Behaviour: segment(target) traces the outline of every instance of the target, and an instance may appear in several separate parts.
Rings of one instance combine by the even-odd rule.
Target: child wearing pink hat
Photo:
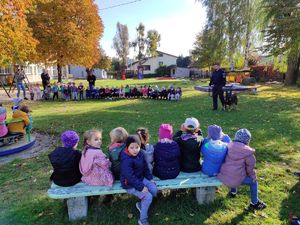
[[[172,125],[168,124],[161,124],[159,130],[159,139],[158,143],[154,146],[154,169],[153,171],[154,175],[163,180],[168,179],[173,179],[177,177],[180,172],[180,150],[178,144],[174,141],[172,139],[173,132],[173,128]]]

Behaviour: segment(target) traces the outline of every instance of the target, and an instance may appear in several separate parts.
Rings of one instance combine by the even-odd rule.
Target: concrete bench
[[[62,187],[52,184],[50,189],[48,191],[48,197],[55,199],[67,199],[67,204],[68,210],[69,220],[74,220],[86,217],[88,209],[88,201],[87,197],[91,196],[126,193],[126,190],[121,187],[120,181],[115,181],[112,187],[96,186],[90,186],[84,183],[79,183],[73,186],[69,187]],[[216,177],[209,177],[205,175],[200,172],[194,173],[187,173],[181,172],[176,179],[165,180],[161,180],[155,177],[154,179],[157,186],[158,190],[171,189],[177,189],[196,188],[196,198],[199,204],[205,204],[214,201],[215,197],[215,193],[216,187],[223,185]]]

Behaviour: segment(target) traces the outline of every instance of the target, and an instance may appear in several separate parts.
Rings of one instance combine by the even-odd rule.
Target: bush
[[[164,65],[162,66],[161,66],[155,70],[156,73],[158,77],[169,76],[170,76],[170,68]]]
[[[241,83],[244,85],[256,84],[254,83],[256,83],[256,79],[253,77],[246,77],[248,78],[244,78]]]

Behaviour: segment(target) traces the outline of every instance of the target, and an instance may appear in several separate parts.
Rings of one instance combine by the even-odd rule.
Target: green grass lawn
[[[159,198],[154,200],[149,213],[149,222],[156,225],[163,224],[242,224],[246,225],[255,224],[288,224],[287,218],[290,213],[300,215],[300,182],[292,173],[300,169],[300,88],[288,88],[280,86],[259,86],[257,95],[247,94],[239,94],[239,102],[237,110],[229,112],[217,111],[212,111],[212,99],[207,94],[193,90],[193,85],[202,85],[206,83],[180,80],[172,81],[161,81],[153,79],[144,80],[110,81],[97,81],[97,86],[135,84],[175,85],[183,87],[183,97],[181,101],[176,102],[149,100],[120,100],[116,101],[94,100],[88,100],[80,102],[71,102],[53,101],[29,103],[33,109],[34,127],[36,131],[59,135],[63,131],[67,129],[73,129],[82,135],[84,131],[93,128],[103,129],[103,143],[102,148],[106,152],[110,140],[109,135],[110,130],[118,126],[123,126],[132,134],[137,127],[144,126],[149,128],[151,136],[150,142],[154,144],[157,140],[158,128],[161,123],[171,123],[176,131],[188,116],[198,118],[205,136],[207,126],[211,124],[218,124],[232,137],[239,128],[248,128],[252,134],[251,146],[256,149],[257,165],[257,171],[259,179],[259,197],[269,205],[267,209],[252,214],[244,211],[250,200],[248,187],[241,187],[238,196],[232,200],[227,197],[227,189],[224,185],[217,194],[217,198],[213,204],[202,206],[198,206],[192,191],[181,191],[174,195]],[[124,194],[116,196],[111,204],[100,205],[96,198],[91,200],[88,216],[85,220],[69,223],[66,206],[62,200],[55,200],[47,198],[47,190],[49,186],[49,178],[52,168],[45,153],[36,158],[25,160],[17,160],[0,167],[0,224],[137,224],[138,212],[135,207],[136,198]],[[129,219],[127,214],[133,214],[133,218]]]

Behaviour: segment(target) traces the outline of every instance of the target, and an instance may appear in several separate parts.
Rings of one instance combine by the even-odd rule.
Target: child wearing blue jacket
[[[227,153],[227,145],[231,140],[229,136],[223,134],[222,129],[220,126],[216,125],[210,125],[208,128],[208,137],[205,139],[203,144],[201,148],[201,151],[204,158],[202,165],[202,172],[207,175],[210,176],[215,176],[219,173],[222,163],[223,163]],[[223,141],[226,140],[227,142]]]
[[[140,213],[140,218],[138,221],[138,225],[149,225],[148,220],[148,210],[151,204],[153,197],[156,197],[157,193],[157,188],[153,180],[153,177],[149,170],[143,154],[140,150],[141,142],[139,136],[135,135],[129,135],[126,141],[126,148],[121,153],[121,168],[120,179],[122,186],[128,193],[138,197],[141,201],[136,203],[136,206]]]

